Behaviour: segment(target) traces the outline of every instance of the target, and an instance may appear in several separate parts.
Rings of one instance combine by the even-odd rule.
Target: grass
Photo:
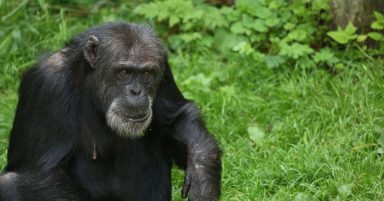
[[[343,71],[333,74],[320,67],[312,71],[297,69],[288,66],[283,69],[273,70],[242,57],[233,55],[225,61],[221,55],[210,52],[185,52],[177,51],[170,54],[170,62],[178,84],[185,96],[194,100],[201,109],[210,131],[215,135],[224,151],[223,162],[222,201],[276,200],[384,200],[384,73],[383,62],[379,60],[355,63]],[[50,5],[43,3],[4,2],[0,0],[0,131],[0,168],[4,167],[6,160],[7,139],[10,131],[17,101],[17,90],[21,75],[36,59],[43,52],[58,49],[72,35],[83,30],[92,25],[116,19],[139,20],[128,14],[129,6],[118,6],[111,3],[98,7],[75,6]],[[174,200],[179,200],[183,173],[175,168],[173,172]],[[257,129],[259,134],[256,138],[250,137],[249,128]]]

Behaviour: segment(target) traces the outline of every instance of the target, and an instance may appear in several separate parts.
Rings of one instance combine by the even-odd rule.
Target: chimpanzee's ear
[[[95,35],[91,35],[85,45],[84,51],[84,55],[86,59],[89,63],[92,68],[95,68],[95,64],[97,59],[97,51],[99,44],[99,40]]]

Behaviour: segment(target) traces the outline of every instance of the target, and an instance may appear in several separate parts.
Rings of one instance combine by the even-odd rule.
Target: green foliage
[[[384,15],[378,12],[374,12],[375,21],[371,24],[371,28],[376,31],[368,33],[368,36],[372,39],[379,42],[383,43],[384,41],[384,37],[382,32],[384,31]]]
[[[313,1],[307,0],[299,0],[289,1],[281,0],[237,0],[234,7],[224,7],[218,8],[197,1],[187,0],[163,0],[140,5],[133,11],[160,25],[171,27],[172,32],[165,34],[171,49],[198,49],[202,50],[208,48],[226,54],[236,53],[245,57],[249,57],[258,63],[265,64],[268,68],[273,68],[281,66],[285,64],[308,64],[308,59],[315,55],[317,51],[312,45],[320,43],[324,40],[323,35],[326,29],[326,22],[330,19],[327,14],[329,7],[329,1],[317,0]],[[275,62],[271,59],[277,59]]]
[[[339,62],[339,60],[335,55],[330,48],[324,48],[317,52],[316,53],[313,57],[313,60],[317,63],[325,63],[329,65],[330,66]]]
[[[335,41],[340,44],[344,45],[357,42],[361,43],[366,41],[369,38],[374,41],[380,44],[381,48],[382,47],[384,43],[384,36],[382,32],[384,31],[384,15],[378,12],[374,12],[374,16],[375,20],[372,22],[371,27],[373,31],[370,32],[366,34],[357,34],[357,28],[351,23],[349,23],[345,29],[340,28],[340,27],[335,31],[330,31],[326,34],[330,37]]]
[[[378,12],[374,12],[375,20],[372,24],[371,27],[372,29],[377,30],[384,30],[384,15]]]
[[[328,32],[328,37],[329,35],[332,39],[341,44],[346,44],[354,40],[358,37],[356,33],[357,28],[351,23],[349,23],[345,29],[338,28],[338,30],[336,31],[332,31]]]

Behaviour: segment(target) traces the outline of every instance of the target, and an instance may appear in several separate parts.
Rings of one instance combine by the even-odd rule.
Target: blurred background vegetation
[[[95,25],[111,21],[126,21],[151,24],[155,27],[168,50],[171,65],[178,84],[186,97],[194,100],[200,107],[209,128],[218,140],[224,150],[223,165],[222,200],[384,200],[384,76],[383,57],[384,3],[380,0],[222,0],[171,0],[155,1],[143,0],[123,1],[59,0],[55,1],[35,0],[0,0],[0,169],[6,164],[6,149],[17,100],[17,90],[21,75],[44,53],[58,49],[73,35]],[[175,168],[173,172],[173,200],[179,200],[183,173]]]

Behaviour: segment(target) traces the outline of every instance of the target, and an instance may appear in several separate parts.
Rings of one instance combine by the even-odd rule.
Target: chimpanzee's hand
[[[188,196],[188,200],[191,201],[216,201],[219,199],[220,191],[220,186],[217,182],[206,179],[203,175],[199,175],[197,172],[196,168],[189,168],[186,172],[184,180],[184,185],[182,191],[182,197],[185,198]]]
[[[184,183],[182,191],[182,197],[185,198],[188,196],[188,201],[218,201],[220,194],[221,168],[220,163],[220,153],[216,151],[205,153],[201,151],[205,150],[194,150],[193,156],[196,156],[189,160],[185,174]]]

